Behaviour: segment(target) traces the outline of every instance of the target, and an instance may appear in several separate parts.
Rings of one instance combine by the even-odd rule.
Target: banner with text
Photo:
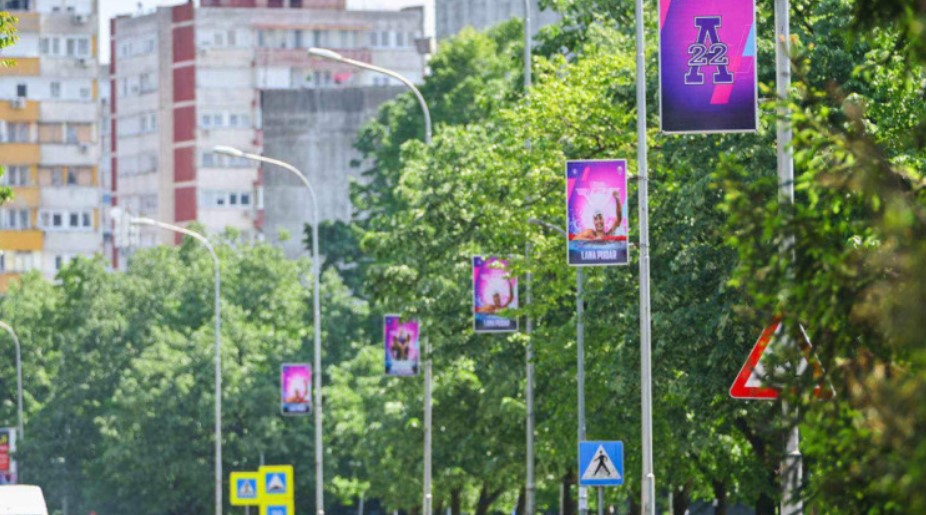
[[[312,386],[312,372],[310,364],[282,364],[281,369],[281,410],[284,415],[310,414],[312,406],[311,402]]]
[[[660,0],[660,106],[662,131],[668,133],[743,132],[757,131],[757,90],[755,0]]]
[[[473,300],[474,328],[475,332],[512,332],[518,330],[518,319],[499,315],[504,309],[518,309],[518,299],[517,278],[509,276],[507,261],[494,257],[473,256]]]
[[[628,243],[627,188],[626,160],[578,160],[566,162],[568,257],[568,264],[575,266],[608,265],[623,265],[629,263]]]
[[[402,376],[412,376],[418,374],[420,353],[419,340],[419,323],[414,320],[403,322],[398,315],[385,315],[384,321],[385,369],[385,375]]]

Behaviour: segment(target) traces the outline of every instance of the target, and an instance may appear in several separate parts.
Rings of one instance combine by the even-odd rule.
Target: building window
[[[11,230],[25,230],[31,228],[29,213],[29,209],[11,209],[0,211],[0,228]]]
[[[8,122],[0,121],[0,143],[25,143],[30,141],[30,127],[28,123],[22,122]]]
[[[50,94],[51,98],[56,98],[56,99],[61,97],[61,83],[58,81],[52,81],[50,84]]]
[[[29,166],[15,165],[6,167],[6,172],[0,179],[0,183],[6,186],[21,187],[30,185]]]

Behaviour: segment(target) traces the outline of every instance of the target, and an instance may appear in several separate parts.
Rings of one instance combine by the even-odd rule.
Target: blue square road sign
[[[623,445],[621,441],[588,441],[579,443],[579,486],[619,486],[623,484],[624,480],[623,453]]]

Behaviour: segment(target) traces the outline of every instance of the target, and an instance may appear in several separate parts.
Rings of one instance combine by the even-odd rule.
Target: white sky
[[[145,11],[149,11],[157,6],[176,5],[185,3],[185,0],[99,0],[100,34],[100,60],[105,63],[109,63],[109,19],[118,15],[137,13],[140,8]],[[347,0],[348,9],[371,10],[396,10],[410,6],[425,5],[425,34],[434,35],[434,0]]]

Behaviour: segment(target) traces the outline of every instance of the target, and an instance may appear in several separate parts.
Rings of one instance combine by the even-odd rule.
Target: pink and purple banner
[[[311,413],[312,379],[312,373],[310,364],[282,364],[281,369],[281,410],[284,415],[299,415]]]
[[[755,0],[660,0],[660,103],[662,131],[668,133],[747,132],[757,130],[757,92]]]
[[[628,245],[627,178],[625,160],[583,160],[566,162],[567,195],[568,264],[573,266],[624,265],[629,263]]]
[[[518,330],[518,322],[516,318],[511,318],[499,315],[506,309],[518,309],[518,298],[517,279],[509,274],[507,261],[494,257],[473,256],[473,300],[474,328],[475,332],[512,332]]]
[[[398,315],[385,315],[384,321],[385,371],[385,375],[400,376],[410,376],[417,375],[419,367],[420,352],[419,341],[419,324],[416,320],[402,321]]]

